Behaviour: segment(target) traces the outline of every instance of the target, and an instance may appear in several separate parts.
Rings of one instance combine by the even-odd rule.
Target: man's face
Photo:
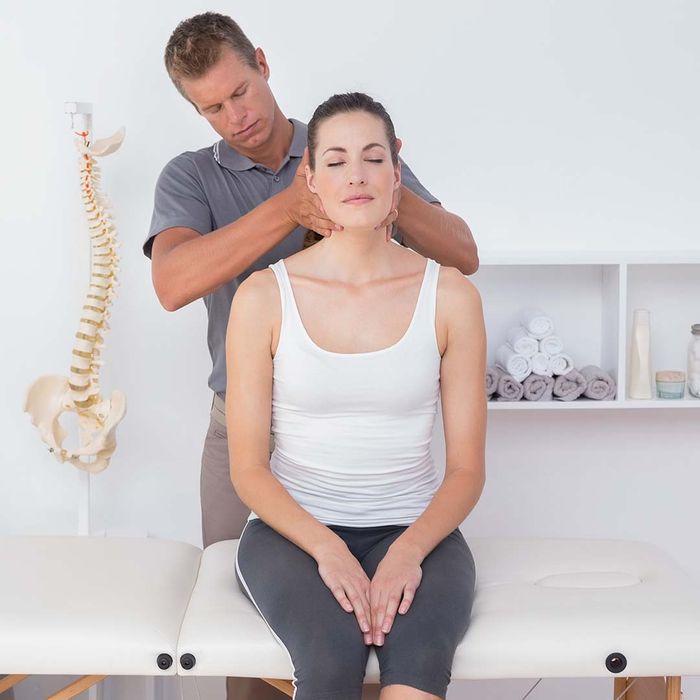
[[[262,50],[257,48],[258,70],[251,68],[231,49],[224,48],[217,62],[200,78],[182,80],[181,84],[186,95],[228,145],[241,153],[253,152],[269,139],[272,129],[275,111],[275,102],[268,84],[269,68]]]

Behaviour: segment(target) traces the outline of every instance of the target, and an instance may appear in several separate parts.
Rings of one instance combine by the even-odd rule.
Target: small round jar
[[[688,363],[687,366],[688,376],[687,383],[689,392],[693,397],[700,398],[700,324],[693,324],[691,327],[691,335],[688,347],[687,359]]]
[[[685,372],[679,371],[672,371],[666,370],[656,372],[656,388],[657,398],[662,399],[682,399],[684,396],[686,381],[686,376]]]

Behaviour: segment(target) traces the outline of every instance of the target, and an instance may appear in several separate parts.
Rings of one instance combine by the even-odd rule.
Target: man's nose
[[[223,104],[225,112],[229,120],[233,125],[238,126],[242,123],[245,114],[245,110],[241,105],[236,105],[232,99],[228,99]]]

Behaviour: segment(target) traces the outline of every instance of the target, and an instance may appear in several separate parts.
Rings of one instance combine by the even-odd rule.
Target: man
[[[157,296],[166,310],[175,310],[202,297],[208,310],[208,342],[214,365],[208,382],[214,393],[211,421],[203,449],[201,480],[203,546],[225,539],[238,538],[249,512],[235,494],[230,479],[223,399],[226,389],[225,362],[225,336],[231,301],[239,285],[253,272],[303,249],[307,229],[323,236],[342,235],[342,229],[327,218],[318,198],[306,187],[304,167],[308,161],[305,124],[284,117],[268,85],[270,70],[263,51],[254,47],[232,18],[207,12],[180,23],[171,36],[165,51],[166,69],[177,88],[222,138],[214,146],[179,155],[166,165],[156,185],[153,219],[143,252],[152,259],[152,277]],[[446,265],[457,267],[466,275],[475,272],[478,266],[476,247],[465,221],[443,209],[402,162],[402,187],[397,193],[392,211],[382,225],[413,249]],[[281,698],[286,696],[259,681],[228,679],[229,697]]]

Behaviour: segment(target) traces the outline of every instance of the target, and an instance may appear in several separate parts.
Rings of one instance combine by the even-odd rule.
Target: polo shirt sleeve
[[[440,204],[440,201],[424,187],[407,164],[399,157],[401,165],[401,180],[403,185],[429,203],[433,203]],[[394,226],[392,237],[403,243],[403,236],[398,228]]]
[[[193,229],[203,235],[213,230],[211,209],[203,189],[197,168],[191,154],[183,153],[170,161],[163,169],[157,181],[154,196],[154,206],[149,233],[143,246],[143,253],[151,259],[153,239],[163,230],[174,227],[185,227]]]

